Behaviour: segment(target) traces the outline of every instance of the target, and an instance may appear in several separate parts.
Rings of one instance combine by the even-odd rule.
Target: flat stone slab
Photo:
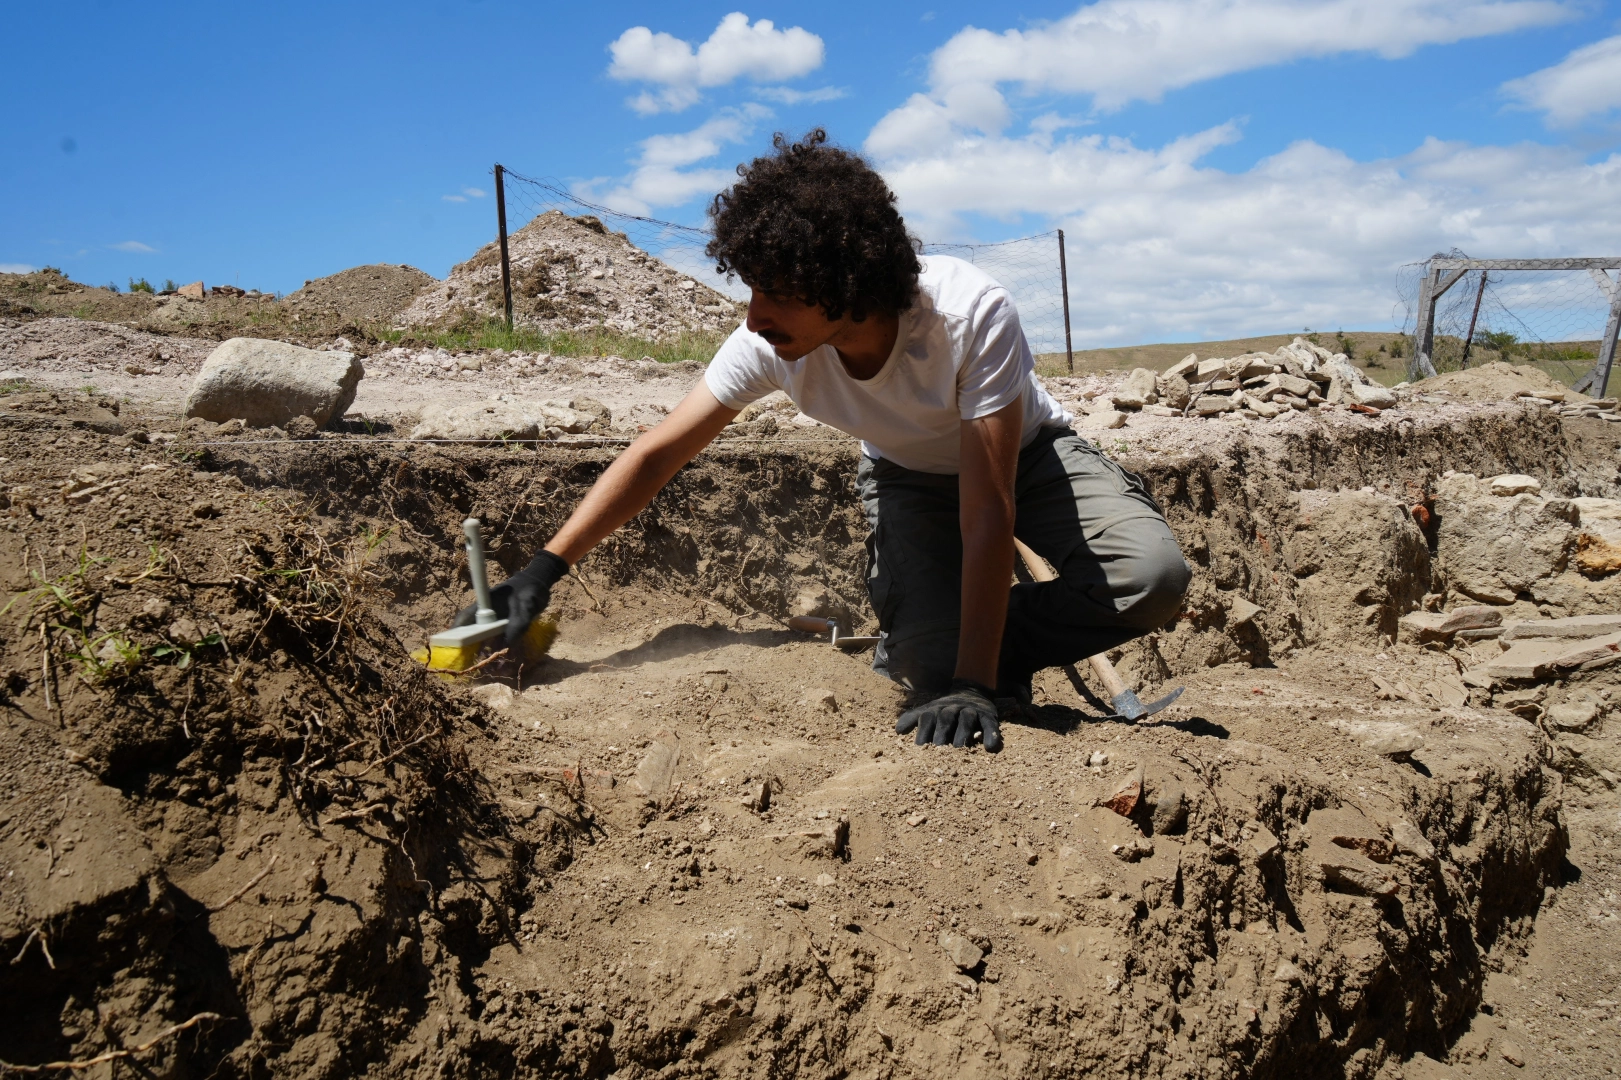
[[[1545,620],[1523,620],[1506,623],[1501,640],[1509,642],[1537,639],[1580,639],[1621,633],[1621,613],[1614,614],[1587,615]]]
[[[1536,679],[1546,677],[1557,671],[1578,668],[1588,669],[1605,665],[1621,658],[1621,633],[1575,641],[1561,640],[1517,640],[1502,655],[1485,664],[1485,675],[1499,679]]]

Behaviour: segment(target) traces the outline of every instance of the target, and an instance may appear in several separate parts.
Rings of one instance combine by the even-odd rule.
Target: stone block
[[[252,427],[286,427],[294,417],[307,416],[321,428],[340,418],[354,400],[364,369],[358,360],[346,352],[320,352],[281,342],[247,338],[232,338],[219,345],[205,361],[185,402],[185,415],[219,423],[239,418]]]

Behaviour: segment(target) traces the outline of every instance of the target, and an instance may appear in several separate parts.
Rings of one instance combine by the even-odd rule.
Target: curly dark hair
[[[848,313],[858,323],[874,312],[902,312],[912,305],[920,268],[917,241],[910,236],[895,206],[896,198],[880,175],[859,155],[827,144],[826,131],[818,127],[793,144],[780,132],[772,139],[775,152],[738,167],[739,182],[716,196],[709,210],[715,234],[705,249],[721,274],[740,276],[752,289],[789,295],[820,307],[830,320]]]

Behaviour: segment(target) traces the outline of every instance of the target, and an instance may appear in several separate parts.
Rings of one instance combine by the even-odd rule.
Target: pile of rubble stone
[[[1374,382],[1342,353],[1333,353],[1299,336],[1290,343],[1270,353],[1248,353],[1230,358],[1208,358],[1202,361],[1192,354],[1160,375],[1146,368],[1135,369],[1107,403],[1120,417],[1103,416],[1102,427],[1119,426],[1130,411],[1158,415],[1271,419],[1289,412],[1330,407],[1375,414],[1398,405],[1398,395]]]
[[[514,320],[519,324],[545,330],[588,330],[600,327],[660,338],[676,332],[730,332],[741,319],[737,302],[685,275],[632,244],[624,234],[610,231],[594,216],[571,217],[557,210],[538,216],[509,238]],[[444,281],[420,294],[399,317],[402,326],[436,324],[469,315],[492,318],[503,312],[499,245],[491,242],[453,270]]]

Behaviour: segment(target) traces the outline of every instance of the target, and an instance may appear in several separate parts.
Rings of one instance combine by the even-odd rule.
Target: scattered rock
[[[662,796],[671,790],[680,756],[680,743],[675,735],[667,731],[661,731],[654,736],[638,766],[632,782],[641,793],[648,796]]]
[[[825,688],[811,688],[806,695],[806,703],[816,708],[829,712],[838,712],[838,702],[835,692],[830,689]]]
[[[1126,413],[1111,409],[1083,415],[1079,418],[1077,426],[1081,430],[1108,430],[1117,429],[1125,426],[1127,421]]]
[[[1111,844],[1110,852],[1125,862],[1136,862],[1144,858],[1152,857],[1155,849],[1151,842],[1142,838],[1137,838],[1125,844]]]
[[[457,406],[431,403],[422,409],[419,422],[410,434],[410,439],[463,441],[475,443],[498,443],[514,440],[533,440],[539,437],[540,431],[536,419],[515,402],[494,400],[488,402]]]
[[[1111,794],[1098,804],[1104,806],[1125,817],[1131,817],[1135,812],[1141,799],[1144,776],[1143,766],[1139,765],[1136,769],[1122,780]]]
[[[1518,1044],[1511,1040],[1503,1039],[1498,1045],[1499,1056],[1506,1062],[1516,1068],[1524,1068],[1527,1059],[1525,1053]]]
[[[176,291],[177,295],[190,299],[203,300],[207,292],[203,281],[199,281],[180,286]]]
[[[1423,736],[1407,725],[1395,722],[1365,721],[1337,721],[1331,726],[1356,740],[1365,748],[1384,757],[1403,758],[1426,745]]]
[[[1487,482],[1493,496],[1510,496],[1522,494],[1540,495],[1542,483],[1533,477],[1523,474],[1505,474],[1490,478]]]
[[[218,423],[237,418],[252,427],[285,427],[296,417],[308,417],[322,427],[341,417],[353,401],[363,373],[362,365],[351,354],[318,352],[281,342],[235,337],[219,345],[206,360],[185,402],[184,415]]]
[[[1331,844],[1324,844],[1320,847],[1314,845],[1314,858],[1323,884],[1345,891],[1367,896],[1388,896],[1397,892],[1398,884],[1366,858],[1357,852]]]
[[[968,972],[978,967],[984,958],[984,952],[965,936],[949,931],[942,931],[937,940],[940,947],[947,957],[960,971]]]
[[[1114,405],[1120,409],[1138,410],[1147,405],[1156,403],[1158,398],[1155,372],[1145,368],[1138,368],[1133,370],[1112,398]]]
[[[292,417],[287,423],[285,429],[288,436],[294,439],[311,439],[316,437],[320,427],[311,417],[301,415]]]
[[[214,437],[227,437],[240,434],[244,431],[246,426],[243,420],[239,418],[233,418],[215,426],[212,433]]]
[[[927,816],[919,812],[908,815],[905,819],[907,825],[914,828],[918,827],[927,822]]]
[[[1397,819],[1391,823],[1391,838],[1395,845],[1397,851],[1413,855],[1425,861],[1433,860],[1435,856],[1435,849],[1416,826],[1404,819]]]
[[[1174,781],[1168,781],[1161,784],[1156,794],[1151,817],[1153,831],[1157,835],[1168,835],[1180,829],[1185,822],[1187,811],[1185,794],[1182,786]]]
[[[1230,605],[1228,615],[1228,625],[1235,627],[1249,622],[1263,611],[1261,607],[1242,597],[1235,597]]]
[[[1252,821],[1245,824],[1241,830],[1241,838],[1248,842],[1255,853],[1257,860],[1265,859],[1278,850],[1279,842],[1276,836],[1260,821]]]
[[[1293,962],[1286,960],[1280,960],[1273,974],[1273,982],[1300,984],[1305,982],[1305,973]]]
[[[770,808],[772,791],[770,783],[762,781],[751,786],[741,800],[742,804],[748,809],[758,812],[763,812]]]
[[[1109,760],[1108,754],[1104,751],[1098,750],[1091,753],[1088,759],[1088,766],[1094,768],[1100,768],[1107,765]]]
[[[1572,701],[1550,706],[1544,714],[1549,723],[1562,730],[1571,731],[1581,731],[1590,726],[1599,716],[1599,705],[1590,701]]]
[[[1156,391],[1160,404],[1172,412],[1179,413],[1186,407],[1191,397],[1191,390],[1186,380],[1182,375],[1168,373],[1156,381]]]

